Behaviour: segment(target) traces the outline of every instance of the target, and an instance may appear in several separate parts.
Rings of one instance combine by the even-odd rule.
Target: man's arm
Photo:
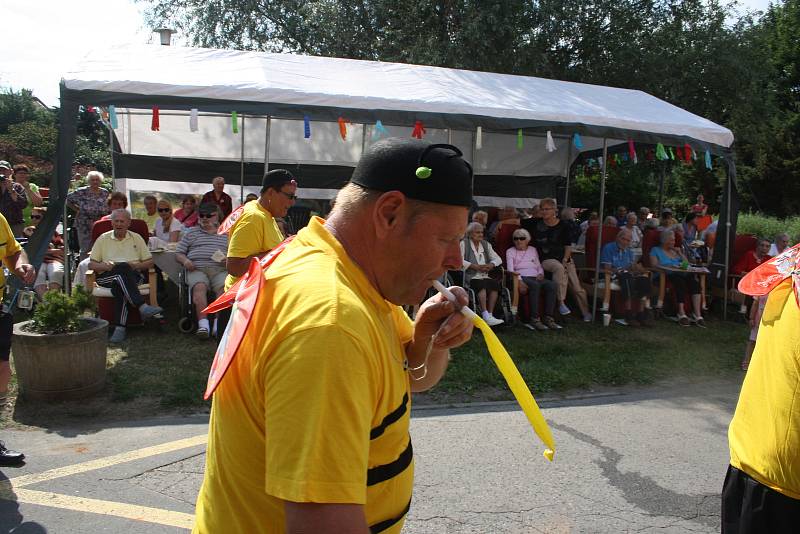
[[[18,206],[24,209],[28,203],[28,199],[25,193],[25,189],[21,185],[13,182],[10,186],[10,190],[12,201]]]
[[[24,250],[21,249],[14,254],[6,258],[7,264],[9,266],[16,276],[23,280],[26,284],[30,284],[34,282],[36,275],[34,268],[29,264],[27,256]]]
[[[39,193],[33,189],[30,184],[30,183],[23,187],[26,194],[30,200],[33,205],[37,207],[41,206],[43,203],[43,199]]]
[[[366,534],[370,532],[363,509],[363,505],[353,504],[335,504],[299,503],[284,501],[286,534],[306,534],[327,532],[341,534]]]
[[[227,272],[234,277],[241,277],[247,272],[252,258],[262,258],[266,252],[256,256],[249,256],[245,258],[227,257]]]

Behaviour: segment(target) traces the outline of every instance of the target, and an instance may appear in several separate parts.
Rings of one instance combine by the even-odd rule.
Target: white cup
[[[607,328],[610,324],[612,317],[612,315],[607,313],[605,314],[603,314],[603,325]]]

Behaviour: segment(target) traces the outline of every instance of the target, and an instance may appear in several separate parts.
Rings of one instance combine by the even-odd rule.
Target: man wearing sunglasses
[[[285,217],[289,209],[296,200],[297,183],[290,171],[278,169],[266,173],[263,180],[260,198],[255,202],[247,202],[241,215],[229,232],[229,243],[227,261],[228,276],[225,283],[225,290],[229,288],[246,272],[253,257],[260,258],[285,239],[275,220],[276,217]]]

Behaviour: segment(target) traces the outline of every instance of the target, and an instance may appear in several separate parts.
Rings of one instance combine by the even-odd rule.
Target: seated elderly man
[[[196,336],[207,339],[212,331],[206,315],[203,311],[207,305],[207,292],[210,286],[218,297],[222,293],[227,275],[226,262],[228,239],[227,235],[218,235],[217,231],[223,214],[217,203],[201,203],[198,214],[199,225],[186,233],[181,239],[176,249],[176,260],[187,269],[186,282],[190,289],[198,320]]]
[[[141,236],[128,230],[131,222],[131,216],[126,209],[116,209],[111,215],[113,230],[104,233],[95,241],[90,254],[89,268],[97,273],[97,285],[111,289],[115,303],[114,319],[115,328],[109,342],[119,343],[125,340],[129,305],[138,308],[143,321],[161,312],[162,308],[146,304],[138,288],[144,277],[141,271],[147,271],[153,264],[151,253]]]
[[[490,278],[488,274],[491,270],[501,265],[503,261],[484,238],[484,227],[480,223],[474,222],[468,225],[466,236],[461,242],[460,246],[464,270],[465,282],[476,293],[478,302],[482,310],[481,316],[491,326],[502,324],[504,320],[496,318],[492,314],[498,299],[500,283]]]
[[[774,243],[772,243],[769,250],[767,254],[773,257],[778,255],[785,251],[788,247],[790,238],[788,233],[781,233],[777,235],[776,234]]]
[[[636,262],[630,246],[632,239],[631,231],[627,227],[623,227],[617,234],[615,242],[609,243],[602,248],[600,261],[602,269],[611,273],[613,278],[621,288],[621,295],[626,317],[614,319],[616,323],[625,326],[638,326],[646,322],[646,313],[643,308],[637,315],[633,314],[632,299],[643,300],[649,296],[650,290],[650,281],[640,264]]]

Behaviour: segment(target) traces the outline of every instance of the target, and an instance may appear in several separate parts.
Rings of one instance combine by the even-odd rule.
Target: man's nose
[[[461,270],[463,262],[463,260],[460,249],[460,245],[457,243],[448,249],[444,259],[444,267],[448,270]]]

